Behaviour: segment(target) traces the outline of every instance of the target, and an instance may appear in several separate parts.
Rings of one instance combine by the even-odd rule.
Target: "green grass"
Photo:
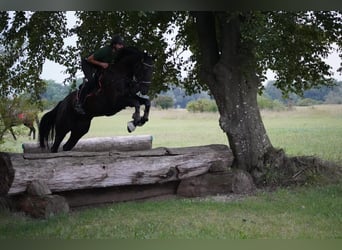
[[[335,185],[330,187],[300,188],[292,190],[283,189],[273,193],[261,193],[243,200],[228,202],[220,202],[212,200],[190,199],[171,200],[165,201],[133,202],[114,204],[102,207],[83,210],[67,215],[60,215],[48,220],[35,220],[18,215],[14,218],[5,214],[0,214],[0,238],[23,239],[96,239],[112,238],[119,239],[331,239],[342,238],[342,185]]]
[[[263,120],[272,143],[275,147],[284,148],[287,153],[291,155],[314,155],[324,159],[342,163],[342,105],[320,105],[322,106],[306,107],[296,107],[294,111],[276,112],[267,112],[263,113]]]
[[[169,146],[170,147],[178,147],[200,145],[215,143],[222,143],[227,144],[227,139],[219,127],[217,113],[195,113],[189,113],[184,110],[152,110],[151,113],[149,122],[142,127],[138,127],[132,134],[149,134],[153,136],[153,147]],[[129,135],[126,128],[128,122],[131,118],[132,110],[125,110],[115,117],[103,117],[95,118],[88,136],[121,135]]]
[[[291,111],[276,112],[264,111],[262,115],[265,126],[272,143],[275,147],[284,148],[289,155],[315,155],[324,159],[342,163],[342,156],[341,152],[342,144],[342,105],[322,105],[311,107],[297,107]],[[220,128],[218,122],[219,117],[217,113],[190,113],[185,110],[160,110],[152,109],[149,122],[142,127],[138,127],[132,134],[149,134],[153,136],[153,147],[159,147],[163,146],[172,147],[177,147],[201,145],[216,143],[228,144],[227,138]],[[127,122],[131,120],[133,109],[127,109],[111,117],[98,117],[93,119],[90,130],[83,138],[94,137],[124,135],[130,135],[126,130]],[[5,144],[0,146],[2,151],[7,151],[22,152],[22,143],[30,141],[26,135],[28,131],[25,127],[18,128],[26,134],[23,136],[19,136],[16,143],[11,136],[7,135]]]
[[[214,199],[182,199],[163,201],[132,202],[115,204],[74,212],[70,214],[57,216],[48,220],[35,220],[19,214],[10,214],[4,211],[0,212],[0,239],[11,238],[21,239],[25,238],[32,239],[40,238],[49,239],[89,238],[168,239],[209,239],[213,238],[228,239],[342,239],[342,184],[319,187],[310,186],[291,189],[281,189],[272,193],[260,192],[256,195],[240,200],[221,202]],[[300,108],[291,111],[275,112],[262,112],[263,121],[274,146],[285,148],[286,152],[292,155],[314,155],[330,160],[342,163],[342,105],[336,106],[320,106]],[[153,134],[153,147],[167,146],[176,147],[217,143],[227,143],[227,138],[218,126],[218,114],[193,114],[178,110],[152,110],[150,121],[143,127],[137,129],[133,134]],[[130,119],[132,110],[126,110],[113,117],[102,117],[94,119],[91,129],[85,137],[127,135],[126,124]],[[18,143],[8,142],[4,145],[12,151],[21,152],[21,142],[28,139],[24,135]]]

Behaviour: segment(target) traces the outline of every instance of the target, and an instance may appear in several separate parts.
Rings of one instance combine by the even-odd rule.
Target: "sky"
[[[48,60],[44,63],[43,68],[43,70],[41,76],[42,79],[47,80],[53,80],[58,83],[62,83],[67,77],[67,75],[62,71],[66,71],[64,67]],[[330,55],[326,60],[333,69],[331,70],[335,73],[333,77],[339,81],[342,81],[342,75],[337,72],[337,68],[338,69],[340,64],[340,60],[337,53],[336,52],[331,54]],[[268,71],[267,74],[267,80],[273,80],[275,79],[275,75],[272,71]],[[81,71],[77,73],[77,77],[81,78],[83,77],[83,73]]]
[[[45,80],[53,80],[58,83],[63,83],[64,79],[65,79],[69,76],[64,73],[65,67],[48,60],[44,63],[41,78]],[[339,57],[337,52],[332,52],[325,61],[332,67],[332,72],[334,73],[333,78],[337,79],[338,81],[342,81],[342,75],[337,72],[337,70],[340,66],[341,59]],[[67,11],[67,27],[70,28],[76,23],[76,19],[73,11]],[[72,37],[65,40],[65,45],[76,45],[76,38]],[[275,80],[275,75],[270,69],[267,73],[267,79],[265,82],[269,80]],[[83,78],[83,73],[84,72],[80,71],[75,75],[79,78]]]

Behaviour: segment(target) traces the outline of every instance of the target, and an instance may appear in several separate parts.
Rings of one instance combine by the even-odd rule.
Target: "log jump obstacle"
[[[47,217],[61,211],[68,211],[68,207],[74,208],[105,203],[177,196],[190,197],[224,194],[235,192],[248,192],[254,188],[252,179],[249,186],[240,188],[239,184],[241,180],[250,178],[240,171],[233,171],[230,167],[233,161],[232,151],[225,145],[216,144],[211,145],[177,148],[158,148],[133,151],[124,151],[114,150],[99,152],[84,152],[74,151],[54,153],[0,153],[0,173],[5,174],[0,177],[0,196],[8,197],[16,203],[21,209],[35,217]],[[52,207],[52,211],[46,211],[47,204]],[[28,208],[28,204],[36,203],[36,205]],[[37,210],[38,206],[39,213],[30,210]],[[65,201],[61,201],[61,196]],[[53,206],[59,204],[57,208]]]
[[[153,138],[151,135],[137,135],[133,136],[124,136],[102,137],[94,138],[80,139],[76,145],[71,151],[90,152],[99,152],[115,150],[122,151],[129,151],[148,150],[152,148],[152,144]],[[25,143],[22,145],[24,153],[45,153],[49,152],[48,149],[44,150],[40,148],[38,143],[34,143]]]

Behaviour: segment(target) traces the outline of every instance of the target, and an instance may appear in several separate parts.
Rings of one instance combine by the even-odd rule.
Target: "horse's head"
[[[152,80],[153,66],[154,61],[153,57],[147,54],[148,53],[143,53],[142,57],[136,64],[135,69],[133,73],[134,80],[138,83],[138,87],[142,95],[146,95],[147,94]]]
[[[129,77],[134,81],[137,86],[138,91],[143,95],[147,95],[152,79],[154,58],[146,53],[132,47],[128,47],[120,50],[118,57],[118,63],[126,64],[126,68],[130,69],[129,72]]]

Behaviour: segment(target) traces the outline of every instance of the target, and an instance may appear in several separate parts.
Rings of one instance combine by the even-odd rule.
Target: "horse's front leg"
[[[145,106],[144,110],[144,114],[140,121],[139,127],[140,126],[141,126],[145,124],[149,119],[149,115],[151,104],[151,103],[149,99],[144,99],[144,106]]]
[[[137,102],[134,107],[135,109],[135,111],[132,116],[134,125],[136,126],[140,123],[141,119],[140,112],[140,106],[139,102]]]
[[[135,111],[132,116],[133,120],[133,121],[128,122],[127,127],[128,132],[130,132],[130,133],[134,131],[136,127],[137,126],[139,125],[141,121],[140,110],[140,104],[138,100],[132,99],[134,100],[130,100],[130,106],[133,106],[135,109]]]

